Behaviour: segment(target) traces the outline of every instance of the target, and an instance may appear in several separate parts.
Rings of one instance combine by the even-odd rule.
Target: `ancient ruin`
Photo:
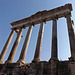
[[[0,55],[0,75],[75,75],[75,48],[74,44],[75,46],[75,42],[74,25],[73,20],[71,20],[71,16],[72,6],[71,4],[65,4],[65,5],[51,10],[45,11],[47,10],[43,11],[40,11],[35,14],[31,16],[11,23],[12,27],[11,29],[12,29],[10,34],[6,42]],[[57,22],[58,18],[63,18],[61,17],[65,17],[67,22],[68,32],[70,44],[71,56],[69,59],[70,60],[63,61],[59,61],[58,56],[57,39]],[[51,55],[51,59],[50,57],[49,62],[45,61],[40,61],[41,49],[43,36],[44,24],[45,22],[50,21],[52,20],[53,24],[52,22],[53,29],[52,27],[52,42]],[[40,25],[38,36],[35,52],[34,58],[33,59],[31,63],[25,63],[25,58],[29,42],[33,27],[37,24],[41,24]],[[20,41],[21,39],[22,34],[23,30],[27,27],[29,27],[24,42],[19,58],[16,63],[13,63],[14,58]],[[9,46],[14,34],[15,31],[17,34],[17,36],[14,43],[10,53],[7,60],[6,60],[4,64],[2,63]]]

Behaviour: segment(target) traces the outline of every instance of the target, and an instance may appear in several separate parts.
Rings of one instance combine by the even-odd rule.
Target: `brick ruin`
[[[16,21],[11,23],[12,27],[11,29],[12,29],[10,34],[6,42],[0,55],[0,75],[75,75],[75,48],[74,44],[75,46],[75,42],[74,25],[73,20],[71,20],[71,16],[72,6],[71,4],[64,4],[66,5],[50,10],[47,11],[47,10],[37,12],[37,13],[29,17]],[[59,61],[58,56],[57,39],[57,24],[58,18],[62,18],[63,17],[67,18],[66,19],[68,30],[69,40],[70,44],[71,56],[69,59],[70,60],[63,61]],[[45,22],[50,21],[52,20],[52,44],[51,53],[51,57],[48,62],[46,61],[40,61],[41,50],[43,35],[44,30],[44,26]],[[40,24],[40,26],[38,36],[35,52],[34,57],[31,63],[25,63],[25,58],[29,42],[31,34],[33,28],[36,24]],[[24,42],[19,58],[16,63],[13,62],[18,46],[21,39],[22,33],[25,28],[26,30],[26,27],[28,27],[28,31],[25,38]],[[10,44],[12,39],[15,32],[17,33],[17,36],[14,42],[13,46],[9,55],[7,59],[3,65],[3,60]]]

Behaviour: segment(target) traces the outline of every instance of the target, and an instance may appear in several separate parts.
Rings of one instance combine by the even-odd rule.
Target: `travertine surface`
[[[11,23],[13,29],[14,28],[20,28],[22,26],[27,27],[32,24],[36,25],[37,24],[41,23],[41,21],[42,19],[46,21],[49,21],[53,19],[53,17],[59,17],[57,18],[65,17],[68,12],[69,14],[72,10],[72,5],[70,4],[66,4],[66,5],[55,8],[56,9],[48,10],[40,11],[33,15],[29,17],[16,21]]]
[[[0,65],[0,75],[75,75],[75,61],[60,61],[50,60],[50,62],[43,61],[34,63],[32,63],[21,65],[17,63],[12,63],[8,64]]]
[[[13,29],[19,33],[16,34],[18,34],[15,41],[10,53],[8,58],[6,62],[7,63],[2,64],[1,62],[0,67],[0,75],[75,75],[75,45],[74,47],[75,43],[75,36],[73,27],[71,17],[72,6],[71,4],[67,4],[65,5],[60,7],[47,11],[46,10],[44,11],[38,12],[35,14],[27,18],[11,23],[12,27],[12,29]],[[71,56],[70,60],[66,61],[59,61],[57,51],[58,50],[57,47],[57,23],[56,18],[60,18],[62,17],[66,17],[68,29],[70,43],[71,51]],[[42,44],[43,35],[44,25],[43,23],[47,21],[51,21],[49,20],[53,20],[53,24],[52,45],[52,49],[51,60],[50,58],[49,62],[45,61],[40,61],[40,57]],[[33,26],[30,25],[34,25],[39,24],[40,22],[40,26],[37,42],[35,52],[34,58],[32,63],[25,63],[24,61],[26,53],[27,50],[30,37]],[[15,55],[16,52],[21,38],[24,27],[25,28],[29,26],[30,27],[27,34],[26,39],[24,43],[21,55],[19,60],[23,63],[17,63],[19,62],[13,63],[13,62]],[[3,56],[5,54],[7,50],[5,48]],[[7,48],[9,44],[9,42],[7,42],[6,47]],[[3,57],[4,59],[4,56]]]

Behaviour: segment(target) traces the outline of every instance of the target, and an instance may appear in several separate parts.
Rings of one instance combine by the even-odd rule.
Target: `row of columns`
[[[20,28],[19,32],[18,33],[15,41],[12,48],[8,58],[6,62],[10,62],[9,63],[13,62],[17,49],[21,38],[22,34],[24,28]]]
[[[19,62],[24,63],[25,63],[25,58],[28,46],[31,34],[33,26],[34,25],[31,25],[28,30],[24,43],[22,49],[19,59],[17,62],[21,63]]]
[[[68,14],[67,13],[66,17],[68,29],[70,43],[71,53],[71,58],[69,59],[74,60],[75,60],[75,45],[74,47],[75,43],[75,39],[74,30],[70,15]],[[53,19],[52,35],[52,42],[51,55],[51,59],[54,60],[58,60],[58,55],[57,52],[58,54],[57,50],[58,52],[57,48],[58,50],[57,45],[57,19],[55,16]],[[43,35],[44,29],[44,23],[42,20],[40,26],[39,30],[37,42],[35,51],[34,60],[33,58],[32,62],[36,62],[40,61],[41,50],[42,44]],[[31,34],[33,26],[34,25],[30,25],[27,33],[25,39],[21,52],[20,56],[17,62],[20,63],[25,63],[25,58],[28,46]],[[8,58],[6,61],[6,63],[12,63],[14,59],[18,46],[21,39],[22,33],[24,28],[22,27],[20,28],[15,41],[12,48]],[[15,30],[13,29],[10,34],[8,39],[0,55],[0,63],[2,63],[8,48],[13,37]]]

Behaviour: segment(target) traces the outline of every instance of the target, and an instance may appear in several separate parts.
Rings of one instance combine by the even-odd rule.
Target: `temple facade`
[[[73,20],[71,20],[71,16],[72,6],[71,4],[66,4],[63,6],[61,6],[51,10],[46,11],[48,10],[46,10],[37,12],[36,14],[32,15],[29,17],[13,22],[10,24],[12,25],[11,32],[6,42],[0,55],[0,75],[75,75],[75,48],[74,44],[75,46],[75,42],[74,25]],[[57,23],[58,19],[63,18],[61,17],[65,17],[66,18],[66,22],[68,30],[69,40],[70,46],[71,58],[70,56],[69,60],[64,61],[60,61],[58,58],[58,50],[57,45],[58,47],[57,34]],[[49,22],[47,21],[52,21],[52,42],[51,53],[51,57],[48,62],[46,61],[41,61],[40,59],[42,43],[43,38],[44,28],[45,22]],[[31,63],[25,63],[26,54],[27,52],[28,46],[31,36],[32,30],[35,25],[38,25],[36,24],[40,24],[40,25],[37,41],[35,51],[34,57]],[[15,55],[17,51],[18,46],[21,39],[23,30],[27,28],[25,27],[28,27],[28,30],[23,44],[21,52],[19,58],[15,63],[13,62]],[[10,53],[6,61],[3,64],[3,60],[10,44],[12,40],[13,36],[16,31],[17,35],[17,36],[15,40]]]

